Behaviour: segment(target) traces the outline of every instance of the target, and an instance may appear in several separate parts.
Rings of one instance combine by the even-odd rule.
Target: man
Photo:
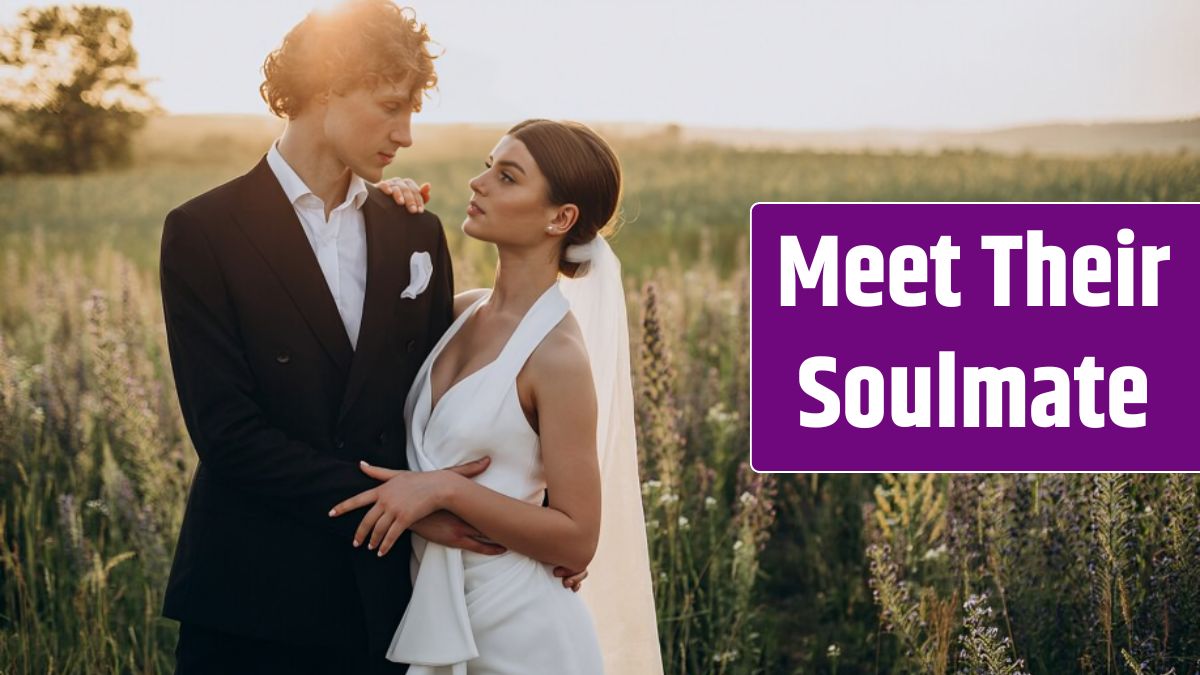
[[[376,182],[397,151],[411,144],[410,121],[426,90],[437,83],[425,27],[388,0],[357,0],[302,20],[266,60],[262,93],[273,112],[289,120],[283,136],[251,171],[174,209],[166,219],[161,248],[161,284],[170,354],[181,408],[199,459],[165,596],[164,615],[181,621],[177,673],[331,673],[404,672],[383,656],[411,594],[407,535],[388,557],[351,544],[358,518],[328,518],[331,506],[378,483],[361,472],[357,462],[406,469],[403,400],[428,351],[452,321],[453,284],[450,260],[440,220],[414,203],[406,210],[363,180]],[[411,528],[434,542],[485,553],[503,550],[475,539],[479,533],[452,515],[440,511]],[[468,476],[484,470],[487,461],[456,469]]]

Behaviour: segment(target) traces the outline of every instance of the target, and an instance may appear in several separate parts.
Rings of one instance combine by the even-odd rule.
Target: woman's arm
[[[379,546],[379,555],[385,555],[409,523],[426,515],[429,509],[447,509],[470,523],[491,540],[537,560],[575,570],[585,569],[595,552],[600,527],[600,482],[596,446],[596,402],[591,373],[582,339],[573,317],[569,317],[534,351],[518,379],[518,389],[527,390],[535,411],[545,474],[551,500],[548,507],[528,503],[501,494],[450,472],[438,472],[437,488],[427,493],[414,492],[408,485],[413,474],[364,466],[366,474],[388,482],[371,492],[376,494],[365,498],[375,502],[387,514],[373,522],[364,521],[357,536],[361,542],[370,534],[370,547]],[[370,503],[360,495],[336,506],[335,511],[341,513]]]
[[[492,540],[540,561],[578,570],[584,569],[594,555],[600,529],[600,483],[596,444],[596,400],[587,354],[572,316],[551,333],[531,357],[524,370],[533,402],[541,444],[542,459],[550,498],[548,507],[532,504],[497,493],[461,476],[447,476],[450,487],[445,508],[465,518]]]

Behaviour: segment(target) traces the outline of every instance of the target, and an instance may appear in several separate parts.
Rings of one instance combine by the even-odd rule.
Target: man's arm
[[[354,525],[326,517],[329,508],[343,498],[379,484],[361,473],[355,464],[321,454],[306,444],[289,439],[283,431],[270,425],[252,395],[256,384],[244,351],[229,294],[210,244],[202,228],[179,208],[168,214],[163,233],[160,264],[162,298],[170,356],[181,408],[189,434],[204,467],[222,480],[255,495],[276,500],[304,522],[351,540]]]

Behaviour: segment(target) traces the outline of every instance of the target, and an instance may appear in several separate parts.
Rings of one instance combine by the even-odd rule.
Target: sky
[[[1177,119],[1200,116],[1200,2],[1193,0],[748,0],[738,3],[697,0],[513,0],[503,3],[461,0],[411,0],[439,47],[439,88],[417,119],[425,123],[467,122],[506,123],[533,116],[614,122],[676,123],[701,126],[809,130],[898,129],[981,129],[1043,122]],[[262,59],[306,12],[329,0],[110,0],[106,4],[130,9],[143,74],[154,79],[151,90],[172,113],[267,113],[258,93]],[[0,23],[11,25],[22,6],[55,4],[49,0],[0,0]]]

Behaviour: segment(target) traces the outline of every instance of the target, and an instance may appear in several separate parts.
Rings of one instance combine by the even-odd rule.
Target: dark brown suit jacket
[[[358,349],[353,350],[314,254],[291,204],[264,159],[251,172],[175,208],[166,218],[161,247],[161,285],[170,355],[182,413],[199,457],[165,597],[164,616],[237,635],[311,645],[359,646],[382,658],[411,594],[408,535],[384,558],[350,544],[363,510],[332,520],[326,514],[334,504],[376,484],[357,469],[360,458],[379,466],[406,468],[403,403],[419,366],[452,320],[453,280],[442,223],[431,213],[411,215],[373,187],[363,206],[369,263]],[[433,275],[426,290],[414,299],[400,297],[410,278],[410,256],[424,250],[432,257]]]

